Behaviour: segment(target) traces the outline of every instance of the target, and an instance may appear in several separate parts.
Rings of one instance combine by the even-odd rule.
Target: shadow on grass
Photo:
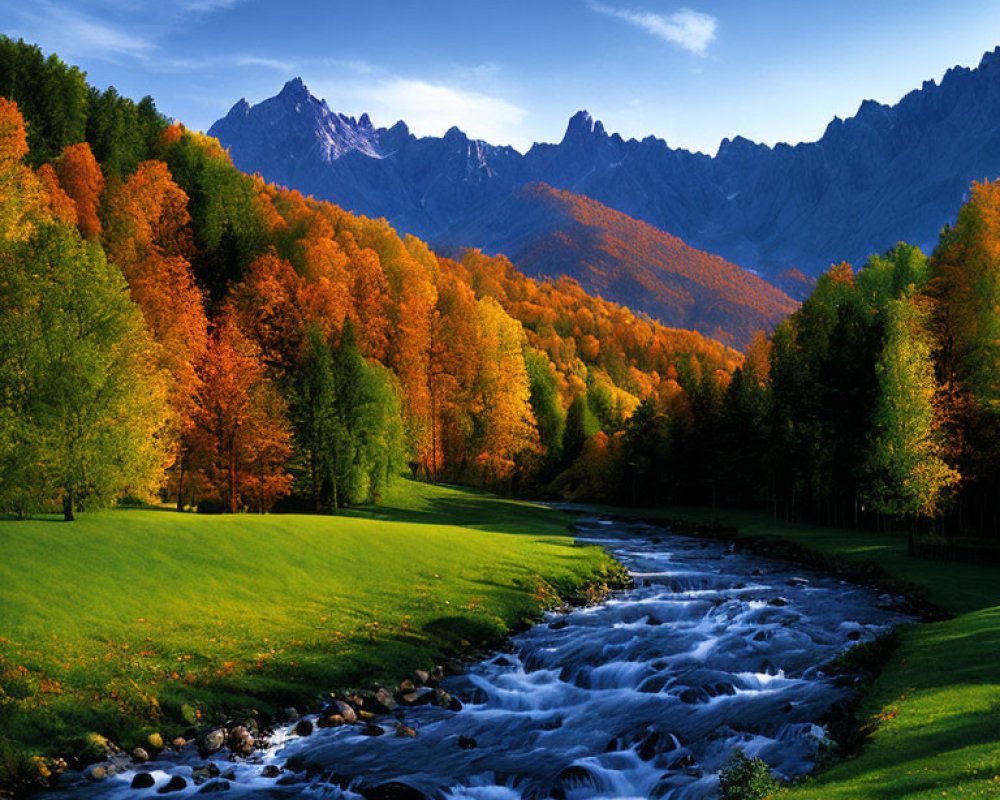
[[[560,512],[540,506],[478,493],[462,488],[462,496],[427,498],[420,508],[410,508],[388,504],[344,510],[343,516],[393,522],[435,525],[448,525],[503,533],[571,536],[570,526],[571,518]]]

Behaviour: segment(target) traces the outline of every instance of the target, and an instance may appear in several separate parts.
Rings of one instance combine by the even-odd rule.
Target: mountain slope
[[[558,278],[564,274],[577,280],[586,292],[623,303],[674,327],[692,329],[729,344],[745,347],[759,329],[770,329],[796,308],[796,302],[770,284],[723,259],[688,247],[683,241],[585,197],[540,184],[528,184],[487,214],[450,233],[454,239],[478,241],[488,252],[506,252],[517,268],[529,276]]]
[[[560,144],[537,144],[526,154],[472,140],[454,128],[441,138],[416,138],[403,123],[375,130],[365,116],[358,121],[332,113],[297,81],[290,82],[279,96],[251,108],[243,100],[209,131],[231,149],[236,165],[367,215],[385,216],[395,227],[440,244],[479,246],[481,241],[450,241],[447,234],[505,201],[521,186],[536,181],[587,196],[772,279],[795,267],[812,276],[839,260],[858,261],[903,239],[929,249],[975,179],[1000,176],[1000,48],[984,57],[978,69],[953,68],[937,83],[929,80],[892,107],[866,100],[852,119],[832,121],[819,142],[767,147],[739,137],[723,141],[715,157],[671,148],[662,139],[624,140],[582,111],[573,117]]]

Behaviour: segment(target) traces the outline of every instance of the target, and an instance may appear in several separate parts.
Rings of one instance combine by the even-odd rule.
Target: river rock
[[[847,639],[851,641],[856,641],[860,640],[861,636],[861,632],[857,630],[853,630],[847,633]]]
[[[369,723],[360,730],[361,735],[372,737],[382,736],[386,731],[381,726]]]
[[[199,785],[210,779],[217,778],[220,774],[220,770],[216,764],[212,762],[208,762],[207,764],[194,767],[192,771],[192,779],[195,785]]]
[[[187,788],[187,781],[182,777],[178,775],[175,775],[170,777],[168,782],[157,790],[157,794],[166,794],[181,791]]]
[[[172,740],[172,747],[178,750],[182,748],[187,744],[187,740],[183,737],[178,736]]]
[[[281,774],[281,768],[276,765],[271,764],[264,767],[262,771],[262,777],[271,779],[276,778]]]
[[[216,780],[213,780],[205,784],[198,790],[198,794],[207,794],[221,792],[230,790],[231,785],[227,780],[220,779]]]
[[[442,689],[436,689],[428,694],[430,704],[439,707],[448,709],[452,711],[460,711],[462,707],[461,702]]]
[[[475,749],[479,744],[475,738],[470,736],[460,735],[458,739],[458,746],[462,749]]]
[[[239,725],[231,730],[228,737],[228,745],[231,752],[237,755],[246,756],[252,754],[254,747],[254,741],[253,736],[246,726]]]
[[[366,701],[366,705],[370,704],[372,711],[379,714],[390,714],[397,706],[396,702],[388,691],[383,687],[379,687],[368,701]]]
[[[295,725],[294,732],[301,737],[308,737],[313,733],[314,727],[312,722],[307,719],[302,719]]]
[[[134,762],[138,764],[142,764],[149,761],[149,755],[146,750],[141,747],[135,747],[131,752],[131,757]]]
[[[404,783],[394,781],[372,787],[364,787],[359,790],[361,795],[367,800],[426,800],[426,796],[418,790]]]
[[[164,749],[164,741],[161,734],[157,732],[153,732],[147,738],[147,743],[152,750],[159,751]]]
[[[417,731],[411,727],[402,724],[398,724],[395,729],[395,733],[396,737],[413,738],[417,737]]]
[[[219,751],[226,744],[226,731],[223,729],[213,729],[204,734],[199,741],[199,750],[204,754],[210,754]]]
[[[155,785],[155,780],[152,774],[143,772],[134,775],[130,785],[132,789],[146,789],[151,788]]]
[[[413,681],[409,679],[405,679],[399,684],[398,691],[399,694],[404,694],[411,693],[415,691],[416,687]]]
[[[770,606],[779,607],[783,607],[788,605],[788,601],[784,598],[779,596],[770,600],[768,603]]]
[[[343,700],[335,700],[332,705],[332,709],[344,719],[345,723],[352,724],[357,722],[357,714],[354,708],[348,703]]]
[[[343,726],[346,722],[343,716],[332,713],[330,714],[321,716],[317,721],[318,728],[327,728]]]
[[[430,678],[430,674],[425,670],[417,669],[414,673],[417,685],[423,686],[427,685]]]
[[[104,780],[108,777],[108,769],[102,765],[94,765],[85,773],[88,780],[95,782],[100,782]]]

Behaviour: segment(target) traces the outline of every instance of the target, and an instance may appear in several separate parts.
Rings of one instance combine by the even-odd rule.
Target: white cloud
[[[37,12],[22,8],[13,9],[18,19],[7,33],[22,36],[29,41],[43,42],[47,51],[59,53],[63,57],[89,56],[116,62],[121,57],[146,60],[156,48],[155,38],[149,30],[129,30],[98,20],[81,12],[50,2],[36,3]]]
[[[592,0],[588,4],[592,11],[621,19],[643,29],[649,33],[670,43],[678,45],[695,55],[704,55],[708,46],[714,40],[718,22],[717,18],[707,14],[688,9],[684,9],[668,15],[624,9],[610,6]]]
[[[184,7],[186,11],[207,13],[219,10],[227,10],[244,1],[242,0],[189,0]]]
[[[400,120],[404,120],[412,132],[419,136],[440,136],[455,125],[472,138],[485,140],[493,144],[510,144],[522,148],[532,144],[522,126],[528,111],[502,98],[421,79],[387,76],[375,82],[306,80],[315,93],[324,97],[333,110],[354,114],[368,112],[376,124],[389,126]]]
[[[295,65],[289,62],[271,58],[248,55],[249,56],[237,56],[232,59],[232,63],[236,66],[243,67],[247,66],[254,67],[262,67],[285,73],[290,73],[295,71]]]

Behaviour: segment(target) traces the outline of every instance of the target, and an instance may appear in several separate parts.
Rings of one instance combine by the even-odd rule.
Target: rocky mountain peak
[[[290,101],[299,101],[306,100],[313,97],[311,93],[301,77],[295,77],[285,83],[281,91],[279,92],[278,97]]]

